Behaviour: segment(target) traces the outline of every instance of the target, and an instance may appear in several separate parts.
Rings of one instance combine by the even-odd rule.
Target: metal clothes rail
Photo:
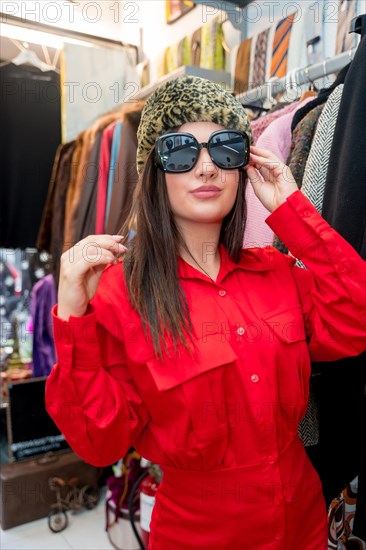
[[[261,86],[250,89],[236,96],[241,103],[249,103],[261,99],[269,98],[296,86],[299,88],[304,84],[313,82],[330,74],[338,72],[350,62],[353,58],[357,48],[353,48],[334,57],[304,68],[297,69],[291,72],[291,78],[288,78],[290,74],[280,79],[271,79]]]

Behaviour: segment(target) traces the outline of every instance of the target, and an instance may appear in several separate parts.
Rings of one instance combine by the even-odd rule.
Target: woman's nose
[[[217,175],[218,170],[217,166],[213,163],[206,147],[202,147],[199,156],[198,160],[195,167],[195,175],[198,177],[211,178]]]

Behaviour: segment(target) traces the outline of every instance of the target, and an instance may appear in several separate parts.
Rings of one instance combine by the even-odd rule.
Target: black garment
[[[328,223],[348,241],[365,260],[366,258],[366,76],[366,35],[361,41],[346,76],[332,144],[325,188],[322,215]],[[366,351],[357,357],[350,357],[334,363],[324,363],[322,371],[327,372],[328,382],[324,387],[325,392],[317,403],[324,417],[328,416],[320,427],[322,438],[322,456],[318,458],[328,479],[334,473],[332,481],[335,490],[341,483],[348,483],[359,473],[362,449],[366,444],[366,434],[365,425],[362,421],[362,411],[366,373]],[[365,527],[362,534],[360,525],[366,526],[366,519],[358,516],[363,512],[357,509],[355,523],[355,535],[365,535]],[[335,423],[327,412],[326,407],[339,412],[341,425],[334,430]],[[365,478],[361,478],[359,501],[365,503]],[[366,467],[364,462],[366,457],[364,452],[362,469],[364,473]]]
[[[311,110],[317,106],[325,103],[330,95],[333,91],[339,84],[344,83],[346,75],[347,75],[351,62],[339,72],[336,80],[330,87],[321,89],[319,92],[317,97],[312,101],[308,103],[301,108],[295,112],[293,119],[292,118],[291,131],[293,132],[297,125]]]
[[[331,149],[325,189],[322,215],[357,251],[366,260],[366,100],[366,35],[360,43],[344,83],[344,87],[335,129],[335,133]]]
[[[60,79],[58,74],[53,71],[43,72],[33,66],[17,66],[11,63],[0,68],[0,119],[1,123],[0,152],[1,179],[0,206],[0,246],[8,248],[18,248],[35,247],[51,174],[53,162],[57,148],[61,140],[61,120]]]
[[[363,353],[356,357],[345,358],[341,360],[332,362],[312,362],[312,371],[321,372],[319,376],[312,377],[312,387],[318,410],[319,430],[319,444],[309,449],[305,449],[322,482],[324,495],[327,505],[359,474],[361,452],[365,435],[365,426],[362,422],[362,408],[365,378],[366,353]]]
[[[353,533],[366,542],[366,436],[363,442],[363,448],[361,456],[358,480],[358,491],[356,511],[353,528]],[[363,400],[363,418],[361,426],[366,427],[366,395]]]

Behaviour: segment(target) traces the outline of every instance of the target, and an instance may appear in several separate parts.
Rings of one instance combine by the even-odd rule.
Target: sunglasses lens
[[[180,134],[170,135],[161,138],[159,146],[159,156],[164,169],[169,172],[180,172],[189,171],[194,165],[197,159],[199,152],[197,141],[191,136],[181,133]]]
[[[209,144],[209,151],[212,159],[221,169],[233,169],[243,167],[248,162],[248,146],[245,137],[241,133],[228,131],[226,132],[221,132],[211,137]]]

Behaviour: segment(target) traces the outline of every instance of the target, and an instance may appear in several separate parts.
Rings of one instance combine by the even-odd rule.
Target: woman
[[[326,510],[319,479],[309,461],[297,433],[298,423],[306,411],[311,360],[327,361],[361,353],[366,348],[365,309],[365,263],[353,248],[327,224],[297,187],[289,169],[267,151],[252,147],[249,155],[250,127],[245,112],[232,95],[207,80],[184,76],[160,87],[146,102],[138,133],[138,168],[140,173],[133,214],[136,234],[125,249],[119,237],[107,235],[89,236],[62,256],[58,303],[53,312],[58,361],[47,382],[46,407],[73,449],[86,461],[96,465],[109,465],[123,456],[131,445],[144,457],[161,466],[163,474],[152,516],[149,550],[208,549],[284,549],[325,550],[327,546]],[[296,268],[294,258],[280,253],[271,246],[241,250],[245,223],[245,172],[258,197],[270,213],[266,221],[295,257],[301,258],[308,270]]]

